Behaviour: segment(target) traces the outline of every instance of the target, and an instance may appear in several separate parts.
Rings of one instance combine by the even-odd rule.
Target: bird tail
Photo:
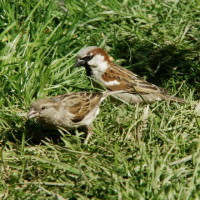
[[[105,98],[111,95],[120,94],[125,93],[125,91],[121,90],[117,91],[108,91],[102,92],[104,98]]]
[[[186,101],[184,99],[177,97],[171,96],[167,94],[159,94],[159,95],[158,97],[163,100],[168,100],[181,103],[185,103]],[[117,91],[108,91],[102,92],[103,96],[102,95],[103,99],[104,99],[109,96],[112,95],[116,95],[120,94],[127,93],[127,91],[121,90]],[[157,100],[159,99],[155,99],[154,101]],[[145,96],[143,96],[144,98],[145,100]],[[148,99],[147,100],[148,102]]]
[[[166,94],[162,96],[163,98],[163,100],[168,100],[181,103],[185,103],[186,101],[183,99],[178,97],[167,95]]]

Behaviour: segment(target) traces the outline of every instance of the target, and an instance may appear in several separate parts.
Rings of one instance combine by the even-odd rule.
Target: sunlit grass
[[[0,4],[0,105],[0,133],[1,164],[0,199],[42,199],[52,198],[63,199],[139,199],[199,199],[199,155],[200,143],[199,132],[200,128],[199,115],[194,111],[195,101],[199,99],[200,79],[199,39],[200,7],[197,1],[120,1],[116,0],[92,1],[48,1],[44,0],[36,1],[1,1]],[[50,130],[36,122],[27,120],[26,114],[32,101],[41,97],[79,91],[96,91],[94,87],[86,77],[84,68],[74,68],[76,54],[82,47],[90,45],[102,46],[115,59],[116,63],[120,64],[152,82],[169,90],[169,94],[175,94],[186,99],[186,104],[181,104],[166,102],[156,102],[150,105],[120,105],[114,104],[108,99],[102,104],[100,113],[93,125],[94,132],[87,146],[82,143],[86,135],[81,131],[69,132]]]

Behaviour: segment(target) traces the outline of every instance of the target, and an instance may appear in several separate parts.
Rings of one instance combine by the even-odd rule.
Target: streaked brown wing
[[[74,93],[63,95],[58,96],[57,99],[60,98],[64,103],[65,107],[70,113],[74,114],[74,118],[72,120],[74,123],[82,121],[87,114],[100,102],[102,95],[102,93],[94,93],[80,92],[78,93]]]
[[[166,90],[155,85],[144,80],[137,75],[126,69],[122,67],[115,64],[112,64],[112,67],[108,69],[107,70],[102,76],[102,78],[106,81],[113,81],[115,80],[121,83],[118,85],[116,84],[111,86],[107,86],[108,89],[113,90],[127,90],[132,93],[146,93],[144,94],[153,93],[164,93],[168,92]]]

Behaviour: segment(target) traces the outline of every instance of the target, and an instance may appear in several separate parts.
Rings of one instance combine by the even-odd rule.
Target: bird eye
[[[44,110],[45,108],[45,106],[43,106],[42,105],[41,110]]]
[[[93,57],[93,55],[88,55],[83,58],[85,60],[83,61],[88,61],[92,59]]]

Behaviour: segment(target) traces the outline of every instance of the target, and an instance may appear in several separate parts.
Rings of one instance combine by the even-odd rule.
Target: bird
[[[86,70],[86,74],[94,80],[98,82],[105,87],[108,91],[116,91],[120,90],[125,92],[123,93],[116,94],[119,98],[131,104],[139,103],[144,102],[150,103],[156,101],[167,100],[184,103],[185,101],[184,99],[172,96],[169,95],[165,89],[155,85],[143,79],[138,75],[114,63],[114,59],[105,52],[102,48],[95,46],[89,46],[80,50],[77,55],[77,60],[74,67],[84,66]]]
[[[41,98],[33,102],[30,107],[27,117],[30,119],[35,118],[40,121],[53,128],[58,128],[60,127],[66,130],[70,130],[79,128],[86,127],[88,133],[84,143],[87,144],[90,137],[92,133],[92,123],[96,117],[99,113],[100,107],[101,102],[108,96],[118,94],[124,91],[106,91],[104,92],[93,93],[89,92],[81,92],[64,94],[52,97]]]

